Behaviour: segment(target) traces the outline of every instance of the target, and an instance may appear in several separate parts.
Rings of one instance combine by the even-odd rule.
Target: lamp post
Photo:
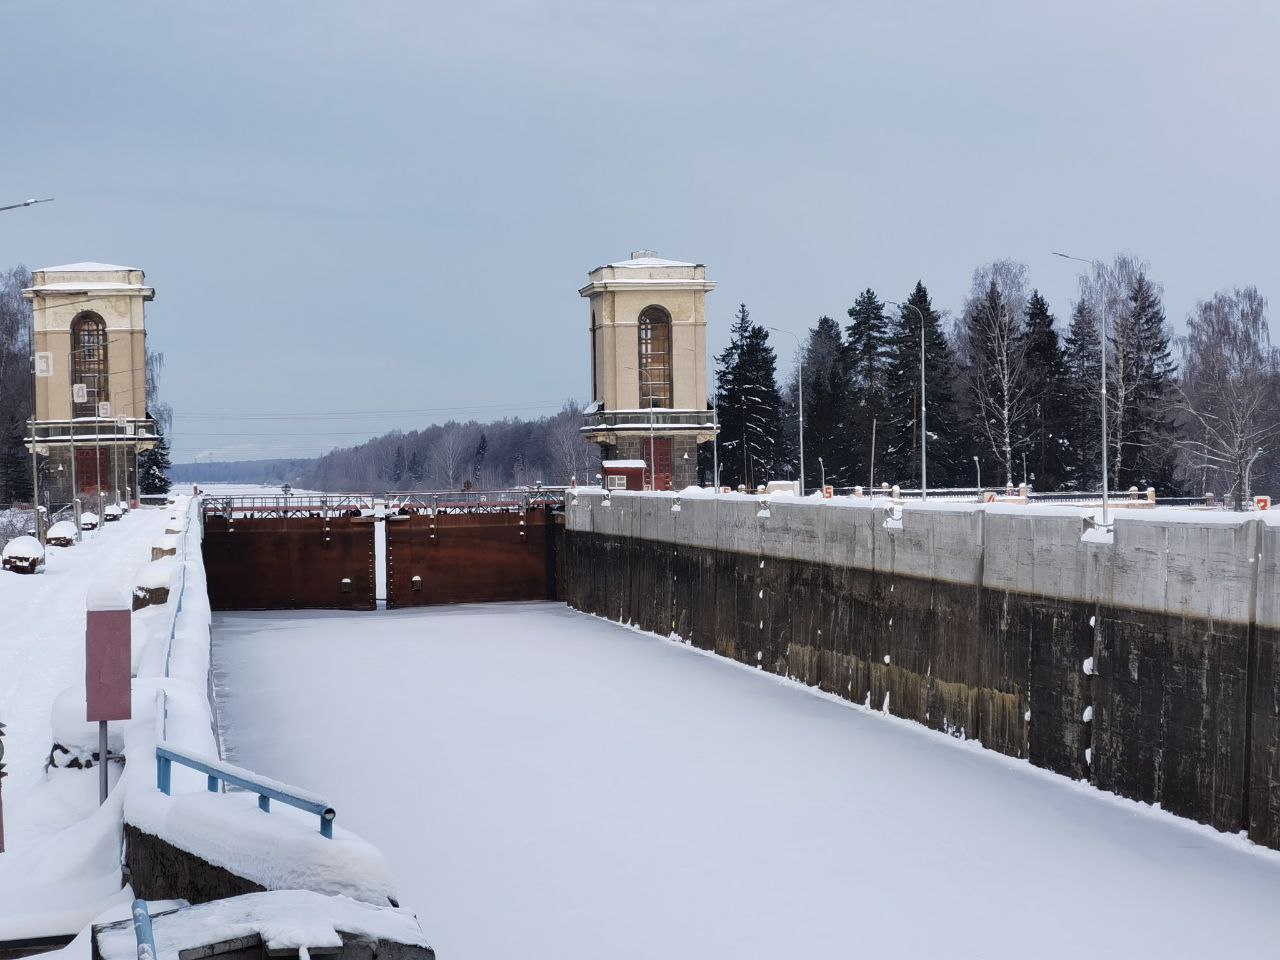
[[[818,460],[820,466],[821,480],[821,485],[824,496],[825,496],[825,465],[822,457],[820,456]]]
[[[39,510],[39,477],[38,456],[36,448],[35,418],[36,396],[36,387],[35,383],[37,374],[35,352],[34,317],[33,312],[29,342],[29,360],[32,377],[31,400],[31,434],[33,523],[36,529],[36,535],[43,546],[45,539],[45,532]],[[21,202],[0,206],[0,211],[19,209],[43,202],[50,202],[55,198],[32,198]],[[0,853],[3,849],[2,836],[0,833]]]
[[[979,496],[979,500],[981,501],[983,492],[982,488],[981,479],[980,462],[978,456],[974,455],[972,458],[975,464],[977,479],[977,484]]]
[[[801,487],[801,496],[804,496],[805,488],[804,455],[804,419],[803,396],[803,356],[800,356],[801,350],[801,342],[799,336],[791,331],[775,327],[766,327],[772,331],[788,334],[796,340],[797,344],[798,405],[799,427],[799,467]]]
[[[1101,377],[1100,386],[1101,408],[1101,435],[1102,439],[1101,462],[1102,484],[1102,528],[1108,527],[1108,470],[1107,466],[1108,448],[1107,404],[1107,348],[1106,343],[1107,321],[1105,307],[1099,321],[1099,333],[1101,356]],[[1054,251],[1053,255],[1087,264],[1092,267],[1100,266],[1101,262],[1088,260]]]
[[[884,301],[902,309],[910,308],[915,311],[920,320],[920,400],[921,438],[921,500],[927,500],[927,439],[925,341],[925,318],[921,310],[913,304],[905,304],[893,301]]]

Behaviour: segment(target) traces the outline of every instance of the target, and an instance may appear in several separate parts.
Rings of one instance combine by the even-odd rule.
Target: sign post
[[[131,600],[127,592],[107,587],[96,586],[90,589],[87,600],[86,627],[86,720],[99,723],[99,784],[100,804],[105,802],[107,794],[108,721],[131,719]]]
[[[2,781],[6,775],[3,769],[3,762],[0,762],[0,853],[4,852],[3,810],[2,791],[3,786]],[[0,761],[3,760],[4,751],[3,740],[5,724],[0,721]]]

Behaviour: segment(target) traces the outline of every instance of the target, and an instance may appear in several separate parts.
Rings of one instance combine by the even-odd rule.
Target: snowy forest
[[[1270,341],[1265,301],[1253,287],[1221,291],[1197,303],[1186,319],[1186,333],[1175,338],[1147,262],[1124,254],[1081,275],[1078,296],[1063,319],[1031,284],[1026,266],[1007,259],[976,268],[967,300],[953,319],[936,309],[924,284],[919,282],[900,305],[865,289],[848,309],[846,325],[824,315],[807,333],[802,349],[806,487],[867,485],[885,482],[911,488],[920,486],[920,352],[924,340],[928,483],[932,487],[975,487],[980,473],[985,487],[1027,482],[1038,491],[1101,489],[1100,385],[1102,364],[1100,325],[1105,323],[1108,390],[1108,477],[1112,489],[1153,487],[1163,496],[1214,494],[1231,502],[1275,489],[1280,470],[1273,443],[1280,414],[1280,357]],[[794,372],[780,384],[767,328],[754,322],[742,304],[717,365],[721,483],[754,485],[774,477],[794,477],[798,468],[800,378]],[[709,450],[699,458],[709,476]]]

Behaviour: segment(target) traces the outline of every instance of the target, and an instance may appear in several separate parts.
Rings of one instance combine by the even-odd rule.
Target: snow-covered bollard
[[[179,540],[178,536],[172,535],[165,535],[152,546],[152,560],[155,561],[170,556],[176,556]]]
[[[86,511],[81,514],[80,523],[81,530],[96,530],[99,525],[99,516],[91,511]]]
[[[119,506],[115,504],[109,504],[103,510],[103,516],[104,522],[115,522],[121,519],[123,512]]]
[[[43,547],[35,537],[24,535],[10,540],[0,552],[0,567],[16,573],[31,574],[42,572],[45,566],[45,553]]]
[[[136,611],[148,606],[166,603],[169,599],[174,569],[174,561],[167,559],[160,559],[144,564],[138,569],[132,595],[132,609]]]
[[[76,544],[76,529],[74,523],[69,520],[62,520],[51,525],[46,533],[46,544],[61,547],[70,547]]]

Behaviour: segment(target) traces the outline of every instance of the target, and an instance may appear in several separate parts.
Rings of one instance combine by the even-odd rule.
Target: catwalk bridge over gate
[[[557,599],[558,532],[562,530],[563,490],[536,488],[520,490],[333,495],[206,497],[203,502],[203,556],[207,571],[211,604],[214,610],[289,609],[332,609],[375,610],[382,599],[389,608],[453,603]]]

